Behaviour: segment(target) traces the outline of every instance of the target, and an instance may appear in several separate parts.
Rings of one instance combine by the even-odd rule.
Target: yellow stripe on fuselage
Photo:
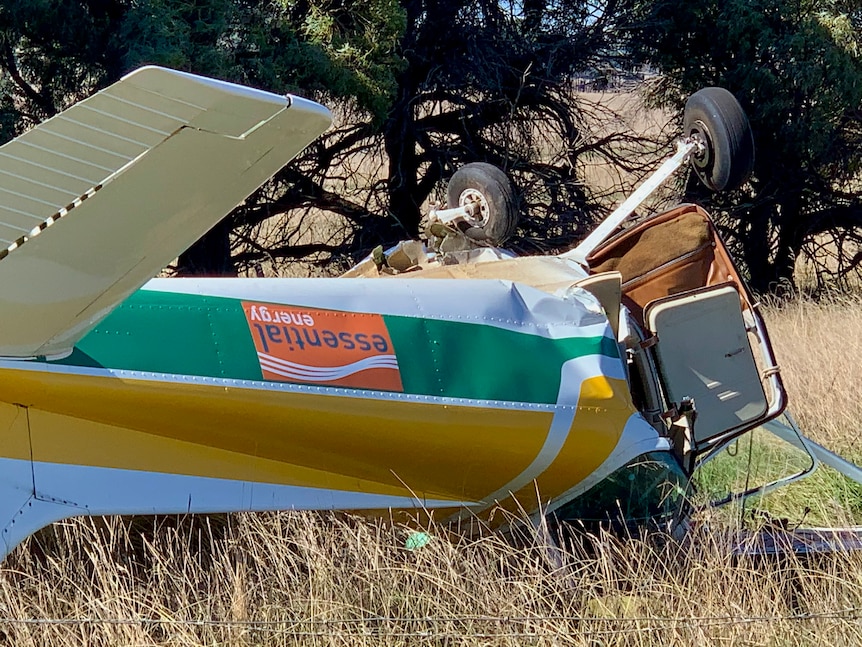
[[[533,461],[546,439],[554,412],[547,409],[511,409],[285,391],[20,370],[1,370],[0,398],[29,406],[33,459],[37,461],[127,469],[386,494],[404,495],[407,487],[417,496],[466,501],[479,500],[509,482]],[[608,456],[618,440],[629,411],[624,382],[599,377],[584,381],[582,399],[568,441],[549,472],[561,476],[547,479],[548,486],[563,492],[578,474],[587,474]],[[0,455],[12,457],[6,446],[0,446]]]
[[[28,424],[28,410],[24,407],[18,405],[0,402],[0,456],[20,460],[31,460],[30,442]]]
[[[545,499],[555,497],[565,492],[583,480],[602,464],[615,447],[629,418],[636,412],[634,406],[630,404],[628,386],[625,381],[596,377],[584,381],[579,402],[583,403],[577,410],[572,426],[572,430],[554,462],[536,479],[536,483],[516,494],[517,498],[523,502],[525,495],[535,497],[537,489]],[[597,403],[606,403],[602,407]],[[590,430],[586,435],[583,430]]]

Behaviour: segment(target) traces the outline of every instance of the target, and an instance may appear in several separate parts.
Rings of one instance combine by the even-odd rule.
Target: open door
[[[686,396],[694,400],[697,416],[691,439],[693,447],[681,452],[700,454],[727,440],[779,415],[786,407],[786,395],[764,323],[756,305],[708,214],[699,205],[683,205],[643,221],[622,231],[599,248],[587,259],[592,274],[615,270],[622,275],[622,301],[636,322],[655,335],[645,353],[654,358],[668,406],[679,405]]]
[[[655,352],[659,373],[669,401],[678,404],[686,397],[693,398],[697,412],[697,420],[693,430],[693,440],[697,451],[718,438],[724,438],[752,427],[767,419],[770,406],[752,350],[743,316],[740,295],[733,283],[725,283],[652,301],[644,310],[645,324],[658,336]]]

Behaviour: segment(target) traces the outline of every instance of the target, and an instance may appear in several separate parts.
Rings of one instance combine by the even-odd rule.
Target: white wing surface
[[[113,85],[70,108],[0,148],[0,357],[54,356],[68,352],[77,341],[116,306],[179,255],[328,127],[331,115],[323,106],[307,100],[282,96],[162,68],[146,67],[131,73]]]

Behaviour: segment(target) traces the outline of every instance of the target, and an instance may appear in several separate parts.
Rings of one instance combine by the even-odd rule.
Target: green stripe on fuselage
[[[397,355],[405,391],[412,393],[479,399],[552,404],[556,402],[560,385],[562,364],[573,358],[591,355],[618,357],[618,347],[612,339],[598,336],[554,339],[498,328],[493,326],[422,318],[384,316]]]
[[[558,396],[562,363],[570,359],[590,355],[619,356],[613,339],[599,336],[552,339],[481,324],[414,317],[383,315],[398,359],[404,391],[409,394],[490,400],[554,404]],[[255,348],[241,302],[237,299],[142,290],[134,294],[79,343],[71,356],[54,364],[209,377],[261,381],[262,375]]]
[[[262,381],[262,375],[251,336],[240,301],[226,298],[142,290],[135,293],[78,343],[74,352],[70,357],[55,363],[172,374]]]

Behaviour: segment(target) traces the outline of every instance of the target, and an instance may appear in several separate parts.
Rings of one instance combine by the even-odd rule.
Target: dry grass
[[[862,386],[862,291],[856,295],[836,296],[818,301],[800,299],[785,305],[767,309],[767,322],[791,401],[791,407],[800,425],[811,438],[845,455],[862,458],[862,439],[858,433],[862,427]]]
[[[312,514],[280,513],[197,520],[182,519],[140,522],[75,520],[53,526],[17,549],[0,570],[0,642],[13,645],[589,645],[739,644],[750,645],[829,645],[862,643],[862,553],[808,558],[755,559],[730,556],[725,529],[714,521],[699,528],[690,544],[597,538],[587,552],[581,547],[549,548],[537,533],[518,547],[492,534],[473,539],[445,537],[441,529],[430,528],[431,543],[413,552],[404,548],[410,529],[394,524]],[[857,380],[862,359],[862,299],[844,298],[824,303],[798,302],[768,311],[769,323],[798,418],[814,439],[845,452],[861,454],[856,435],[862,410]]]
[[[858,643],[862,638],[857,609],[862,603],[862,555],[842,555],[813,562],[789,558],[767,562],[730,557],[721,534],[700,531],[695,548],[602,538],[594,543],[589,557],[579,547],[555,552],[538,543],[517,548],[493,535],[478,539],[455,541],[436,538],[419,551],[403,549],[406,529],[350,519],[286,513],[234,517],[227,528],[196,527],[162,528],[140,543],[132,530],[115,519],[100,527],[88,522],[66,523],[41,537],[56,544],[42,553],[33,542],[10,559],[3,574],[2,605],[6,618],[64,618],[65,624],[2,623],[6,644],[23,645],[526,645],[639,645],[713,643],[802,645]]]

